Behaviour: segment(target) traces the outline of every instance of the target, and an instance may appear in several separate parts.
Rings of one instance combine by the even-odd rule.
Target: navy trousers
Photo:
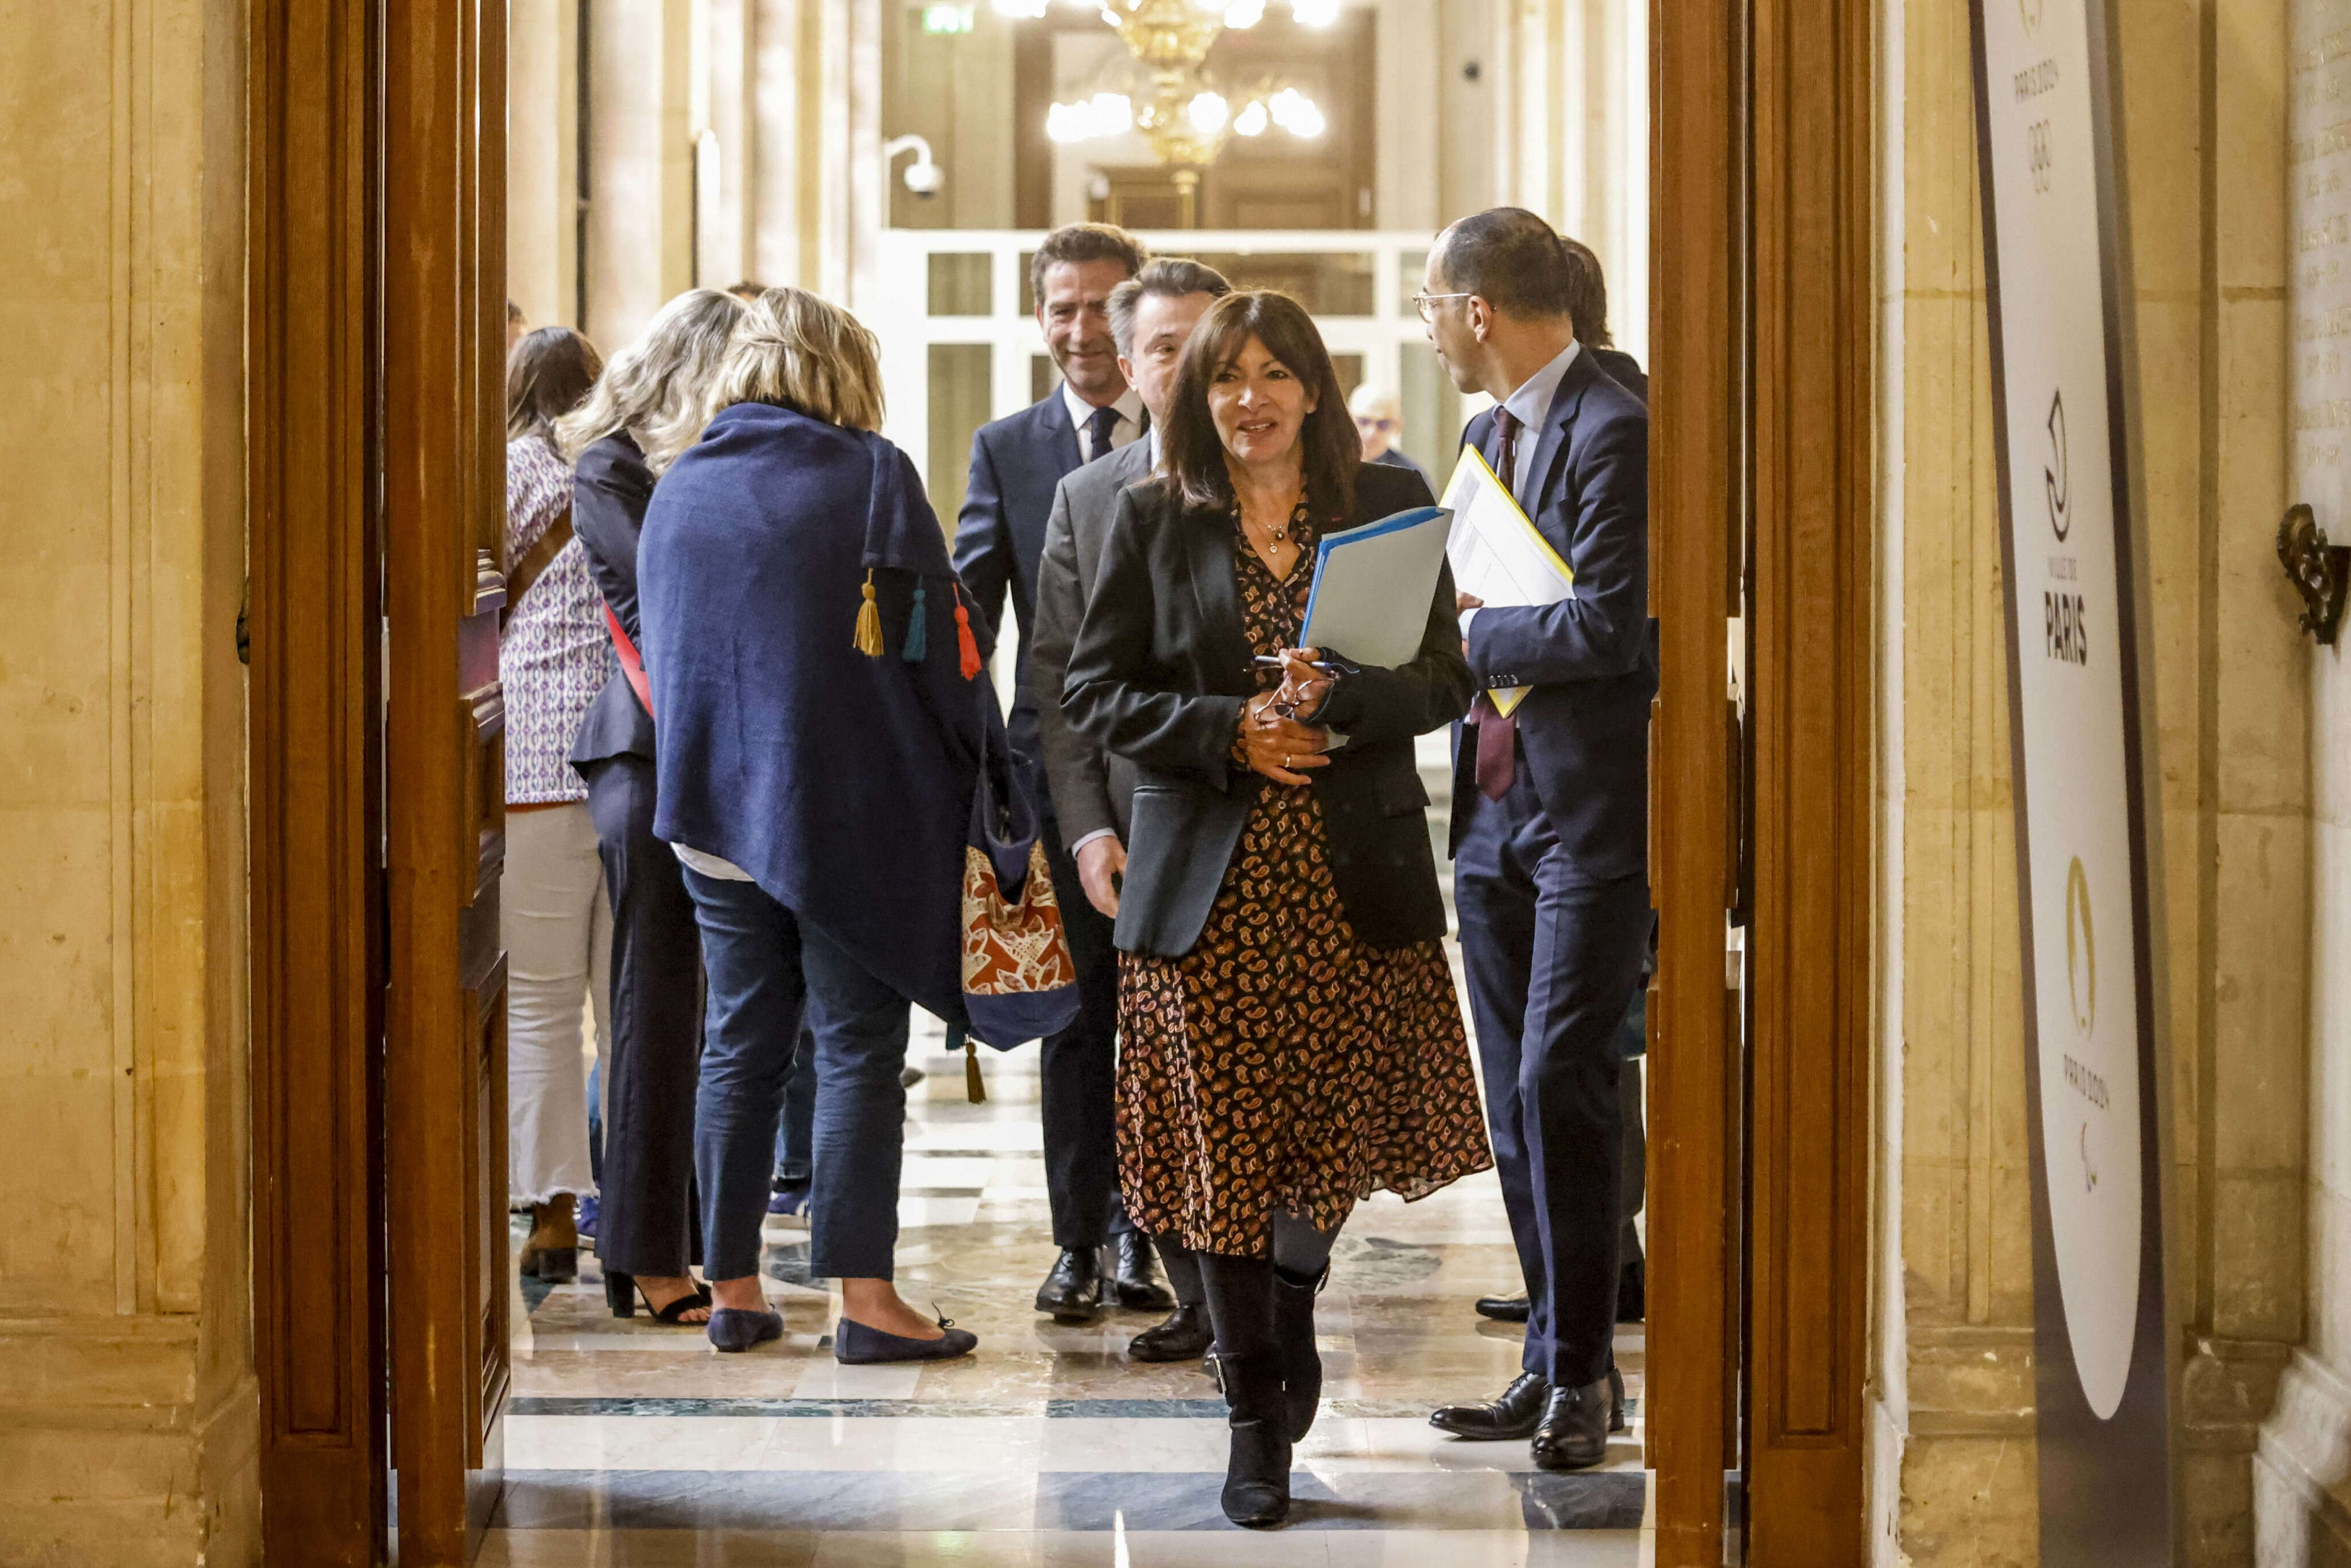
[[[1041,1131],[1054,1241],[1065,1249],[1099,1247],[1113,1233],[1133,1229],[1119,1198],[1114,1108],[1118,972],[1112,923],[1087,901],[1073,862],[1053,821],[1047,820],[1042,837],[1078,977],[1081,1010],[1070,1026],[1042,1042],[1040,1062]]]
[[[817,1053],[810,1199],[811,1274],[830,1278],[893,1278],[906,1093],[900,1079],[908,1040],[910,1004],[843,950],[753,883],[705,876],[685,870],[701,929],[709,998],[694,1137],[707,1278],[726,1281],[758,1274],[779,1120],[805,1010]]]
[[[778,1187],[807,1185],[812,1180],[814,1118],[816,1090],[815,1047],[805,1021],[796,1046],[795,1062],[787,1082],[775,1155],[774,1184]]]
[[[1596,1383],[1610,1367],[1618,1278],[1624,1152],[1618,1030],[1637,984],[1650,925],[1646,876],[1589,879],[1571,865],[1531,787],[1522,757],[1511,789],[1499,802],[1478,798],[1456,857],[1455,892],[1498,1173],[1531,1301],[1523,1367],[1567,1387]]]
[[[603,1061],[607,1110],[597,1251],[605,1268],[634,1275],[681,1277],[700,1250],[694,1239],[693,1135],[702,1019],[700,947],[695,910],[674,852],[653,834],[656,775],[652,758],[623,754],[591,763],[584,771],[612,916],[610,1014],[613,1035]]]

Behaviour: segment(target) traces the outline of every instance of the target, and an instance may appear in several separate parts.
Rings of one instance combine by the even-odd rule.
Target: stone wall
[[[2260,1563],[2277,1565],[2351,1563],[2351,725],[2345,721],[2351,686],[2338,650],[2311,647],[2304,654],[2310,685],[2310,959],[2308,1102],[2306,1338],[2287,1369],[2275,1410],[2262,1429],[2254,1481]],[[2339,145],[2351,81],[2351,5],[2342,0],[2303,0],[2292,6],[2285,95],[2290,151],[2291,499],[2308,502],[2335,538],[2351,537],[2351,458],[2344,447],[2351,418],[2351,154]]]
[[[246,1237],[243,680],[235,645],[244,550],[242,403],[244,16],[235,0],[119,0],[107,6],[0,0],[0,377],[10,389],[8,441],[0,444],[0,526],[14,559],[0,581],[0,902],[10,913],[0,937],[0,1564],[232,1564],[255,1561],[256,1403],[251,1366]]]
[[[2185,1334],[2188,1560],[2199,1565],[2252,1562],[2252,1448],[2289,1347],[2301,1337],[2307,841],[2306,662],[2269,541],[2284,502],[2284,0],[2135,0],[2118,7],[2154,620],[2174,1113],[2176,1317]],[[1967,15],[1964,0],[1886,0],[1882,68],[1899,84],[1881,93],[1885,247],[1882,404],[1888,579],[1880,661],[1900,695],[1881,784],[1886,1137],[1877,1358],[1879,1560],[1997,1567],[2035,1561],[2030,1213],[2002,605]]]

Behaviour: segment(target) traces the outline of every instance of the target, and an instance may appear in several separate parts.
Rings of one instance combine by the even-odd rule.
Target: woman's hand
[[[1290,787],[1311,783],[1308,771],[1328,766],[1326,733],[1275,711],[1280,692],[1264,693],[1248,702],[1240,716],[1238,738],[1249,768],[1271,780]]]
[[[1280,655],[1284,664],[1284,683],[1275,695],[1277,706],[1291,716],[1318,714],[1328,699],[1336,677],[1315,669],[1313,664],[1322,657],[1320,649],[1282,649]]]

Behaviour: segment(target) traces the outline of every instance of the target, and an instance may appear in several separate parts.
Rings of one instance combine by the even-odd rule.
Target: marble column
[[[589,0],[589,182],[586,256],[587,333],[608,354],[629,343],[661,305],[693,284],[694,128],[691,121],[694,0]]]
[[[1497,109],[1493,202],[1527,207],[1587,245],[1600,256],[1610,287],[1610,322],[1618,347],[1646,361],[1648,262],[1647,7],[1632,0],[1493,0],[1491,59],[1480,68],[1481,81],[1490,69]]]
[[[578,23],[580,0],[508,0],[507,258],[508,293],[532,327],[552,324],[578,326]]]
[[[2351,1563],[2351,684],[2339,650],[2304,643],[2293,653],[2294,673],[2307,683],[2309,729],[2306,780],[2311,812],[2306,910],[2309,972],[2307,1076],[2293,1084],[2308,1102],[2306,1176],[2290,1217],[2303,1223],[2309,1248],[2300,1299],[2273,1303],[2259,1296],[2243,1306],[2282,1316],[2299,1309],[2304,1333],[2284,1371],[2275,1406],[2261,1427],[2253,1484],[2257,1562],[2265,1565]],[[2333,538],[2351,538],[2351,466],[2344,447],[2351,371],[2342,347],[2351,319],[2351,153],[2340,146],[2341,96],[2351,88],[2351,57],[2343,48],[2351,6],[2343,0],[2310,0],[2292,7],[2286,46],[2251,56],[2283,89],[2288,213],[2273,242],[2280,254],[2290,355],[2286,399],[2291,423],[2288,489],[2275,500],[2307,502]]]

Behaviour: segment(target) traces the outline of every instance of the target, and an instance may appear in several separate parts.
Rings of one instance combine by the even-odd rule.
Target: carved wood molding
[[[1727,628],[1737,601],[1741,402],[1739,295],[1743,0],[1657,0],[1653,6],[1650,551],[1651,609],[1659,618],[1661,689],[1651,728],[1651,866],[1661,927],[1650,1073],[1649,1349],[1646,1375],[1660,1568],[1716,1568],[1724,1561],[1725,1473],[1736,1468],[1740,1071],[1735,993],[1725,989],[1725,911],[1735,879],[1724,678]]]
[[[248,36],[247,479],[249,497],[253,1212],[256,1359],[260,1389],[264,1553],[273,1562],[359,1565],[379,1561],[384,1515],[381,1207],[376,1199],[381,926],[375,780],[380,773],[373,379],[374,8],[253,0]]]
[[[385,15],[382,242],[386,613],[389,634],[385,846],[390,928],[385,1085],[393,1463],[400,1478],[400,1560],[426,1568],[464,1568],[496,1501],[503,1470],[498,1420],[507,1382],[504,977],[495,853],[504,831],[495,605],[483,601],[481,559],[502,555],[506,8],[500,0],[408,0]]]
[[[1750,1000],[1749,1559],[1758,1568],[1829,1568],[1863,1561],[1871,1140],[1872,704],[1875,645],[1872,582],[1873,364],[1872,7],[1862,0],[1756,0],[1751,14],[1751,347],[1750,662],[1751,743]]]

